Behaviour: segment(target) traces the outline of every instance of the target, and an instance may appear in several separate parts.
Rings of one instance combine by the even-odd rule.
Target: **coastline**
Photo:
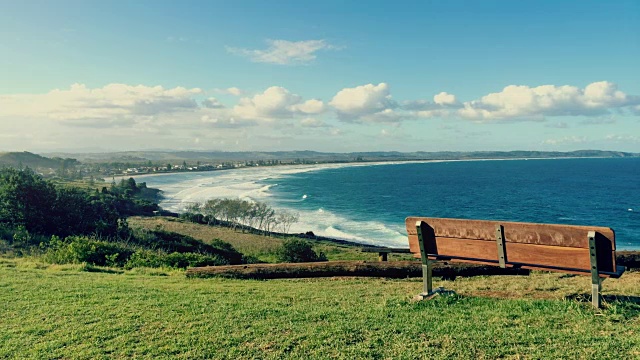
[[[360,162],[329,163],[307,164],[284,164],[268,166],[253,166],[255,167],[246,166],[234,168],[228,168],[216,170],[194,171],[172,171],[153,173],[133,174],[112,176],[103,178],[104,182],[114,179],[118,181],[122,179],[135,178],[133,179],[161,176],[166,176],[182,174],[208,174],[238,170],[284,168],[296,169],[300,168],[317,167],[318,171],[326,169],[369,166],[428,163],[457,162],[490,161],[511,161],[534,160],[557,160],[580,159],[614,159],[615,157],[594,156],[590,157],[584,157],[535,157],[503,158],[488,158],[466,159],[440,159],[418,160],[396,160],[382,161]]]
[[[276,205],[269,198],[274,195],[270,188],[279,184],[278,178],[294,174],[352,167],[454,162],[524,160],[560,160],[583,159],[587,157],[561,157],[557,158],[468,159],[389,161],[319,164],[305,164],[238,168],[212,171],[147,174],[136,176],[125,176],[117,179],[132,177],[138,181],[154,178],[160,183],[149,182],[147,186],[166,190],[165,197],[159,205],[172,212],[180,213],[186,204],[197,202],[203,202],[211,198],[244,198]],[[325,209],[299,210],[284,204],[278,204],[275,208],[290,209],[300,213],[303,220],[291,229],[293,233],[311,231],[323,237],[359,243],[365,245],[401,247],[406,245],[406,236],[398,224],[375,221],[360,222]],[[372,229],[381,229],[372,239],[368,231]],[[624,249],[635,250],[639,247],[624,245]],[[354,232],[347,230],[357,228],[368,230]],[[161,180],[169,176],[175,176],[177,181],[173,179]],[[589,159],[609,158],[607,157],[593,157]]]

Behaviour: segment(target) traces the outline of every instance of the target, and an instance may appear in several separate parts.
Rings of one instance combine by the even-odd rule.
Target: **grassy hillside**
[[[49,158],[28,152],[6,152],[4,153],[0,153],[0,167],[5,166],[17,167],[21,166],[36,169],[44,168],[49,169],[59,169],[66,160],[68,166],[74,165],[78,162],[72,159]]]
[[[282,245],[283,239],[235,231],[225,227],[201,225],[174,218],[158,217],[132,217],[127,220],[131,228],[160,229],[185,235],[207,242],[217,239],[230,243],[236,249],[246,255],[254,256],[263,261],[275,262],[275,252]],[[315,250],[324,252],[330,260],[377,260],[377,253],[362,253],[359,247],[347,246],[324,241],[312,241]],[[408,260],[413,258],[405,254],[392,254],[391,258]]]
[[[181,359],[316,358],[363,359],[468,358],[488,359],[563,358],[631,359],[640,357],[640,273],[628,273],[619,280],[606,280],[604,294],[632,297],[612,302],[602,311],[592,310],[589,303],[562,299],[585,293],[589,286],[589,278],[537,273],[529,277],[461,278],[453,282],[436,280],[436,284],[458,291],[459,296],[439,298],[433,301],[414,303],[409,298],[420,291],[421,279],[396,280],[345,278],[257,281],[213,279],[187,279],[179,272],[156,276],[130,272],[118,274],[82,272],[82,266],[47,266],[22,260],[0,259],[0,310],[3,316],[0,332],[0,358],[40,359],[147,358]]]

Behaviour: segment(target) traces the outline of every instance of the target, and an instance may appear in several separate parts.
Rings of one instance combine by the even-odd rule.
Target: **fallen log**
[[[388,262],[366,261],[331,261],[327,262],[299,263],[264,264],[255,264],[197,267],[187,269],[186,277],[216,277],[244,279],[310,278],[319,277],[332,277],[343,276],[397,278],[422,277],[422,263],[415,261],[398,261]],[[513,268],[502,269],[498,267],[468,264],[459,264],[435,263],[433,269],[433,276],[454,279],[458,276],[503,275],[528,275],[530,271]]]
[[[640,269],[640,251],[616,251],[616,264],[623,266],[630,270],[636,270]]]

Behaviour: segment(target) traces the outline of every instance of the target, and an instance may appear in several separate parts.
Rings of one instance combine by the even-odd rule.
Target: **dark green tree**
[[[53,226],[50,212],[56,200],[56,190],[52,184],[44,180],[28,168],[23,170],[9,169],[4,169],[0,170],[0,222],[14,226],[24,226],[29,232],[44,233],[49,231]]]
[[[325,261],[327,260],[326,256],[322,252],[316,253],[308,242],[300,239],[291,239],[284,242],[281,248],[277,251],[278,260],[287,263],[310,262]]]

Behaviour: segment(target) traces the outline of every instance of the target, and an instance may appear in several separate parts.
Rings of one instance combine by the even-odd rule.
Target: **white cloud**
[[[626,143],[630,142],[635,143],[639,143],[640,141],[640,137],[635,135],[622,135],[610,134],[606,136],[605,135],[605,140],[615,142],[621,142]]]
[[[242,98],[238,104],[233,108],[233,112],[236,116],[247,119],[272,119],[275,117],[291,117],[291,112],[290,107],[297,104],[301,101],[301,97],[291,93],[283,87],[274,86],[267,89],[262,93],[258,94],[251,98]]]
[[[241,55],[247,57],[254,62],[277,64],[281,65],[304,64],[308,63],[316,59],[316,52],[329,49],[337,49],[324,40],[286,41],[288,40],[267,40],[268,48],[263,50],[254,50],[241,48],[227,47],[227,51],[233,54]]]
[[[162,114],[190,111],[198,109],[198,105],[193,97],[202,93],[202,89],[196,88],[189,89],[182,87],[168,89],[158,86],[151,87],[142,85],[134,86],[123,84],[110,84],[100,88],[91,89],[82,84],[74,84],[68,89],[64,90],[56,89],[44,94],[21,94],[0,96],[0,117],[37,117],[50,119],[78,125],[94,125],[135,122],[137,120]]]
[[[202,106],[206,108],[217,109],[226,107],[221,103],[216,99],[217,98],[211,97],[202,102]]]
[[[548,139],[542,142],[544,144],[551,145],[570,144],[583,143],[588,141],[586,140],[588,140],[586,136],[568,136],[564,137],[555,139]]]
[[[362,121],[372,123],[398,123],[405,120],[409,115],[403,112],[399,112],[393,109],[388,108],[382,111],[373,114],[362,116],[361,119]]]
[[[627,95],[617,89],[617,85],[610,82],[602,81],[589,84],[583,89],[573,86],[564,86],[546,85],[534,87],[510,85],[506,87],[499,93],[491,93],[477,100],[464,103],[464,107],[456,113],[463,118],[481,121],[502,120],[543,120],[547,116],[589,116],[607,114],[613,108],[620,108],[640,103],[640,97]]]
[[[215,92],[221,94],[237,96],[240,96],[244,94],[244,91],[239,88],[235,87],[230,87],[228,88],[224,88],[222,89],[218,88],[214,89]]]
[[[435,95],[433,99],[434,103],[440,105],[444,106],[451,105],[456,105],[457,103],[456,96],[452,94],[450,94],[446,92],[442,92],[436,95]]]
[[[324,102],[315,99],[309,100],[303,102],[300,96],[292,93],[283,87],[274,86],[267,89],[262,93],[256,95],[251,98],[242,98],[239,102],[233,109],[233,115],[237,117],[245,119],[264,120],[271,121],[280,118],[291,118],[297,115],[319,114],[324,110]]]
[[[367,121],[375,118],[374,114],[380,114],[391,110],[397,106],[396,102],[391,98],[389,85],[385,83],[381,83],[377,85],[370,84],[359,86],[352,88],[344,88],[337,93],[329,103],[337,112],[339,118],[343,120],[356,121]]]
[[[319,114],[325,111],[326,107],[322,101],[315,99],[311,99],[301,103],[293,106],[293,109],[301,113],[306,114]]]
[[[231,116],[228,113],[224,112],[222,113],[213,113],[202,115],[200,119],[203,124],[208,125],[214,128],[237,128],[250,126],[256,124],[252,120],[242,119],[237,119]]]
[[[620,118],[616,128],[621,135],[590,139],[589,144],[636,146],[638,140],[627,117],[640,108],[640,97],[620,92],[613,83],[599,82],[580,88],[572,86],[511,86],[498,93],[487,95],[466,103],[446,92],[436,92],[432,99],[402,102],[400,106],[392,97],[388,83],[369,84],[343,89],[335,93],[330,102],[300,96],[283,87],[272,86],[257,94],[245,95],[237,99],[220,96],[222,100],[209,96],[199,88],[112,84],[94,88],[79,84],[41,94],[0,94],[0,147],[35,149],[77,146],[111,148],[125,147],[135,143],[135,147],[158,147],[158,140],[175,144],[194,144],[194,138],[200,139],[199,146],[210,147],[228,138],[227,146],[231,146],[241,133],[264,138],[288,132],[294,135],[287,146],[305,144],[314,136],[348,136],[362,144],[362,137],[374,137],[357,132],[358,126],[349,125],[341,129],[331,126],[335,120],[370,125],[366,133],[384,136],[382,126],[390,137],[404,120],[428,118],[468,118],[477,122],[498,121],[551,120],[542,125],[555,128],[571,128],[586,124],[608,124]],[[541,128],[536,135],[532,129],[532,141],[541,145],[570,145],[588,141],[585,136],[559,136],[571,132],[564,130],[546,141]],[[210,92],[239,95],[244,93],[236,87]],[[325,143],[343,147],[339,137]],[[460,111],[470,110],[481,114],[463,116]],[[102,128],[98,138],[95,131],[96,126]],[[247,140],[243,146],[258,146]],[[449,123],[465,126],[463,121]],[[261,146],[270,146],[269,142],[261,142]]]
[[[243,94],[243,91],[240,89],[236,87],[231,87],[226,89],[228,93],[235,96],[239,96]]]
[[[422,118],[447,117],[451,116],[455,112],[451,111],[462,106],[458,101],[455,95],[444,92],[440,92],[433,97],[433,101],[423,100],[405,101],[402,105],[402,109],[409,111],[412,116]]]
[[[451,115],[451,111],[448,109],[435,109],[431,110],[427,110],[417,111],[412,114],[414,115],[421,118],[430,118],[443,117],[447,117]]]

